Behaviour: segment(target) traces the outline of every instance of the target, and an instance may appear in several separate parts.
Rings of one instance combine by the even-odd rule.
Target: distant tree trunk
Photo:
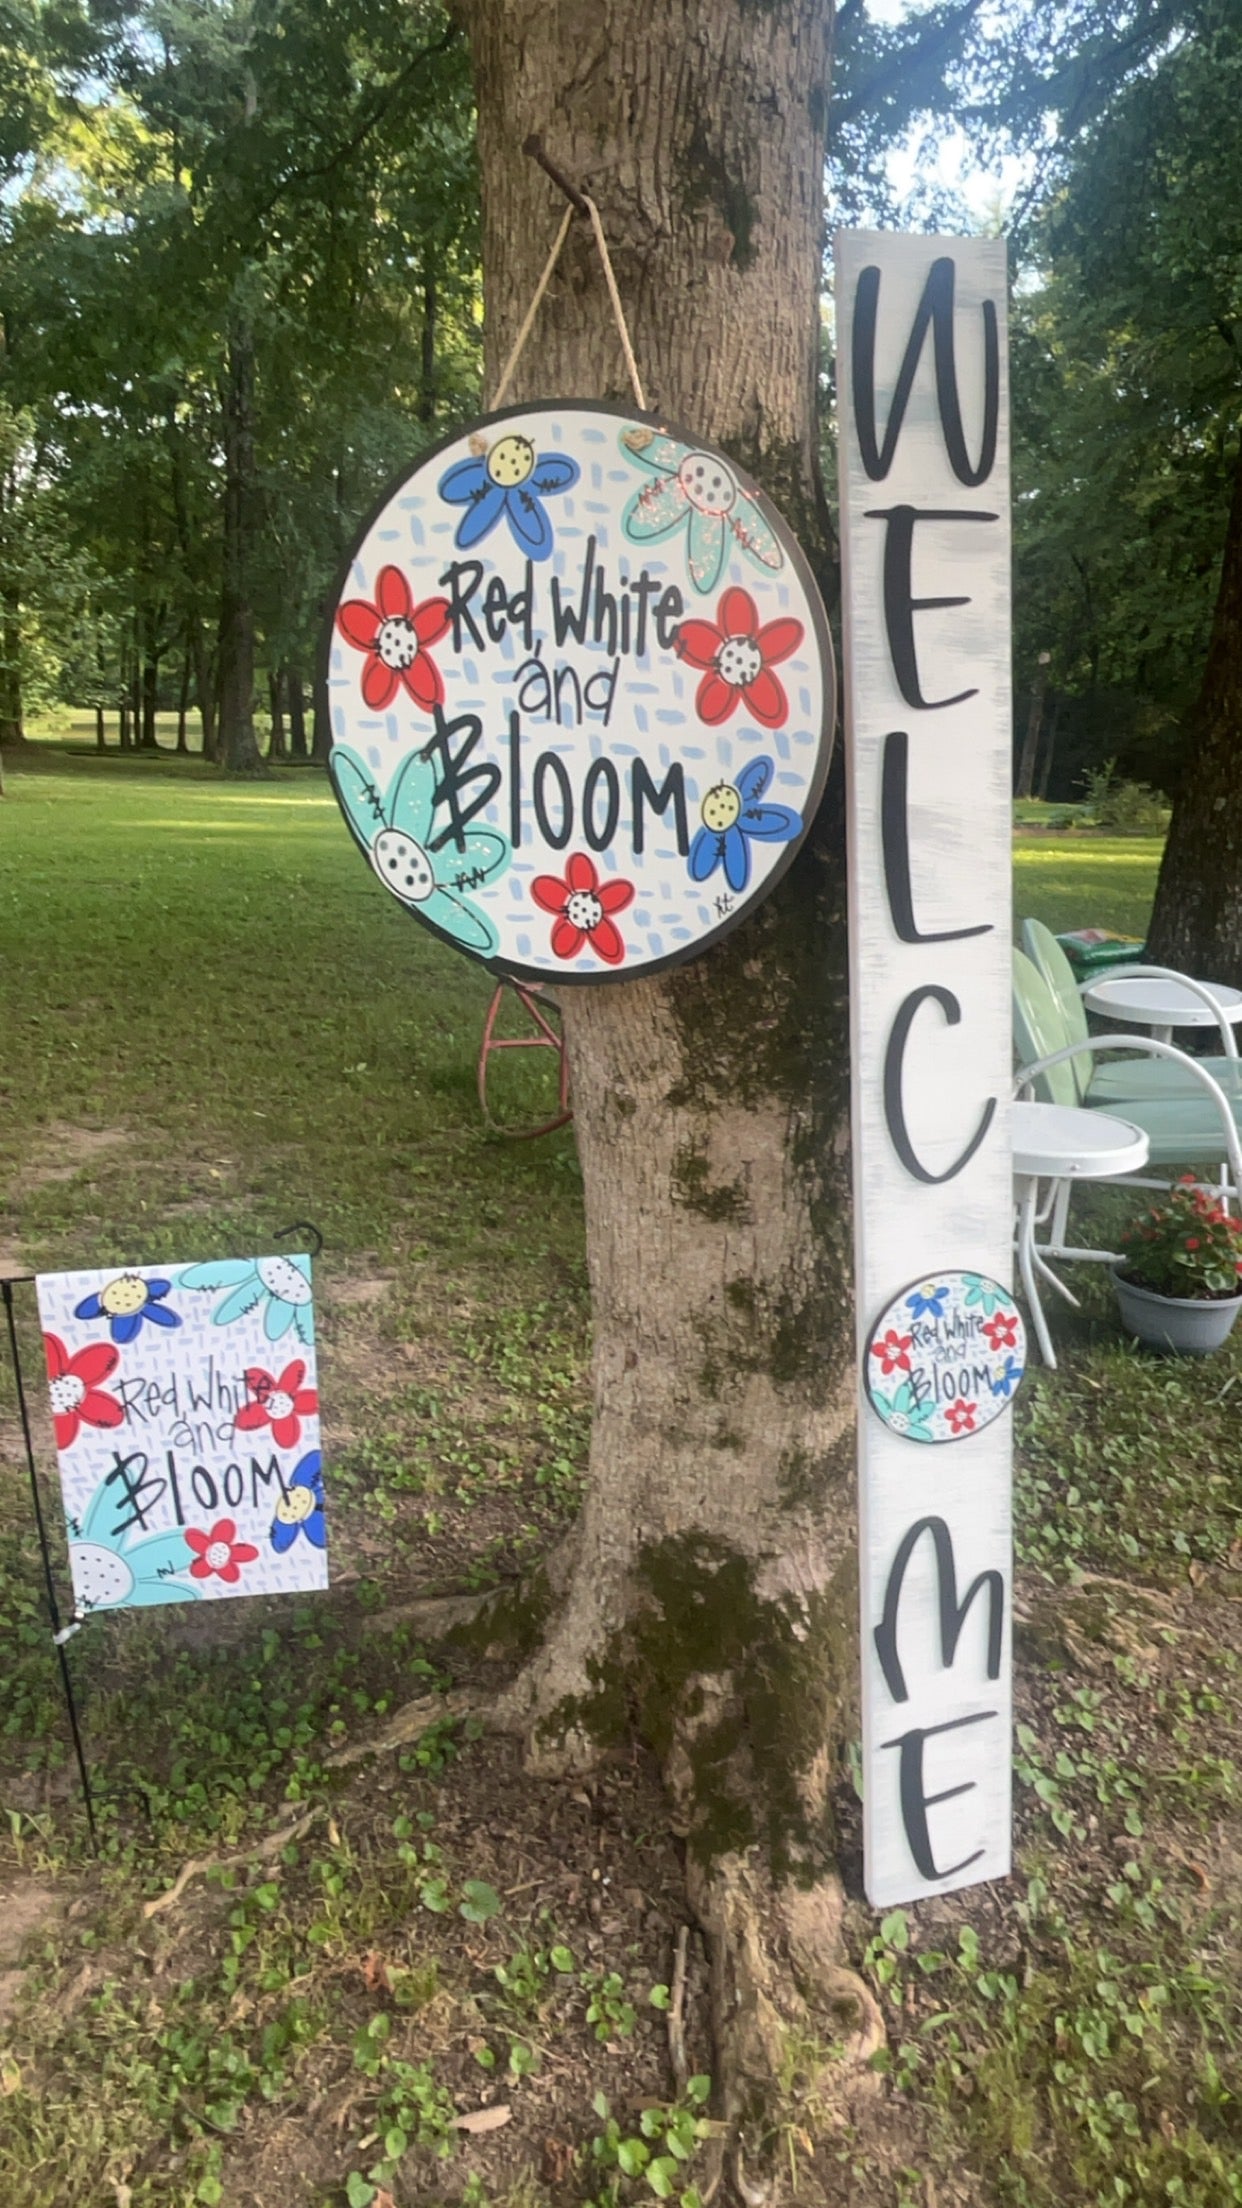
[[[812,835],[778,888],[728,940],[661,976],[564,992],[594,1320],[594,1408],[588,1486],[548,1637],[505,1703],[537,1770],[583,1768],[631,1727],[660,1759],[685,1856],[688,1894],[712,1955],[718,2110],[733,2131],[747,2201],[770,2197],[782,2066],[794,2037],[837,2044],[836,2077],[815,2081],[828,2097],[877,2039],[876,2005],[845,1966],[832,1796],[840,1757],[856,1723],[857,1635],[842,781],[836,773]],[[818,479],[815,399],[822,253],[824,132],[832,10],[823,0],[576,0],[461,0],[474,52],[483,192],[486,361],[493,384],[546,257],[564,202],[519,149],[531,131],[598,204],[652,406],[732,453],[773,495],[829,588],[831,537]],[[630,400],[598,255],[586,223],[573,227],[509,402],[551,393]]]
[[[1032,794],[1035,767],[1043,715],[1044,700],[1050,654],[1045,651],[1039,655],[1032,683],[1027,724],[1018,766],[1014,793],[1016,799],[1029,799]]]
[[[250,576],[256,518],[254,435],[254,334],[246,313],[237,307],[230,318],[223,396],[224,491],[222,587],[219,632],[219,737],[224,766],[231,773],[258,775],[265,771],[256,740],[253,717],[255,666],[254,620]]]
[[[95,734],[97,750],[102,751],[106,749],[106,733],[104,708],[97,704],[95,708]]]
[[[141,724],[141,749],[153,751],[159,749],[156,726],[156,717],[158,701],[158,678],[159,660],[154,638],[157,617],[153,608],[149,607],[144,612],[143,623],[144,645],[141,688],[142,717]]]
[[[269,703],[271,727],[268,754],[269,761],[282,761],[287,757],[284,730],[283,684],[284,680],[283,670],[277,669],[269,672]]]
[[[326,765],[331,748],[331,725],[325,696],[321,696],[322,686],[317,684],[313,703],[312,756],[313,762]]]
[[[187,644],[182,656],[180,684],[178,701],[176,751],[180,755],[188,754],[188,737],[187,728],[188,706],[191,672],[190,652]]]
[[[290,753],[292,758],[304,760],[308,757],[303,683],[300,671],[290,668],[287,674],[287,684],[290,727]]]
[[[424,253],[423,282],[423,310],[421,336],[421,366],[418,414],[421,421],[429,425],[434,421],[438,394],[437,385],[436,351],[438,307],[435,248],[429,244]]]
[[[1055,757],[1055,747],[1061,707],[1060,695],[1054,692],[1048,717],[1047,728],[1039,774],[1037,794],[1041,801],[1047,800]]]
[[[134,628],[134,647],[130,661],[129,678],[129,704],[132,721],[133,745],[138,750],[142,744],[142,676],[141,633],[140,620],[136,616]]]
[[[1242,985],[1242,455],[1239,451],[1212,630],[1201,686],[1190,723],[1190,758],[1173,810],[1148,937],[1148,953],[1155,963],[1171,965],[1212,981]]]
[[[20,745],[25,742],[21,668],[21,631],[20,602],[14,589],[5,587],[0,605],[0,747]]]

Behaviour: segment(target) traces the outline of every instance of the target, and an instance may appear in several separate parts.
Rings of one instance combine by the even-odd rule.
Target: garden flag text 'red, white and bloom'
[[[185,1265],[42,1274],[36,1282],[77,1614],[186,1601],[322,1589],[328,1581],[310,1258],[279,1254]]]

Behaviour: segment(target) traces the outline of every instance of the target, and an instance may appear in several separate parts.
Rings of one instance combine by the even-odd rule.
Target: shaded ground
[[[292,1218],[315,1218],[328,1244],[317,1272],[333,1584],[327,1596],[97,1618],[69,1645],[99,1797],[103,1858],[89,1856],[48,1637],[9,1376],[0,1372],[0,2082],[0,2199],[6,2208],[330,2208],[443,2203],[466,2208],[600,2208],[711,2192],[717,2149],[688,2081],[710,2071],[701,1951],[683,1923],[680,1849],[651,1769],[624,1759],[583,1787],[530,1781],[510,1747],[453,1721],[348,1765],[331,1758],[383,1734],[407,1696],[453,1686],[485,1709],[513,1654],[417,1639],[422,1595],[514,1586],[572,1519],[585,1450],[586,1296],[572,1139],[503,1145],[479,1124],[473,1062],[488,982],[412,928],[368,879],[317,780],[255,793],[86,761],[12,776],[3,832],[23,861],[1,896],[0,1241],[27,1266],[183,1260],[251,1247]],[[859,1894],[859,1813],[847,1763],[838,1795],[853,1952],[882,1998],[890,2039],[875,2072],[845,2089],[831,2045],[790,2044],[776,2145],[800,2200],[875,2208],[1223,2207],[1242,2200],[1237,2067],[1242,1906],[1237,1711],[1242,1502],[1236,1439],[1242,1358],[1234,1348],[1199,1370],[1151,1363],[1121,1346],[1102,1281],[1091,1281],[1059,1374],[1037,1377],[1019,1404],[1018,1873],[1005,1884],[876,1918]],[[1140,928],[1157,846],[1025,840],[1018,878],[1043,918]],[[25,1308],[28,1371],[39,1372],[32,1312]]]

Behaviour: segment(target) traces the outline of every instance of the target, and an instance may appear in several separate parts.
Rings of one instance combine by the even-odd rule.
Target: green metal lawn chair
[[[1080,1004],[1071,1020],[1035,964],[1019,950],[1014,951],[1014,1005],[1015,1045],[1022,1067],[1017,1078],[1018,1092],[1065,1105],[1102,1109],[1123,1117],[1148,1135],[1151,1165],[1207,1170],[1222,1193],[1242,1197],[1242,1087],[1238,1086],[1237,1060],[1226,1061],[1230,1094],[1212,1070],[1217,1061],[1195,1059],[1146,1035],[1088,1036]],[[1168,1070],[1164,1091],[1148,1083],[1148,1093],[1135,1094],[1117,1083],[1125,1067],[1097,1069],[1093,1062],[1101,1053],[1125,1050]],[[1151,1185],[1136,1175],[1134,1185]]]
[[[1084,1099],[1093,1107],[1106,1107],[1110,1102],[1120,1111],[1132,1100],[1201,1099],[1204,1092],[1196,1073],[1163,1057],[1128,1058],[1090,1068],[1082,1061],[1082,1076],[1087,1078],[1089,1093]],[[1043,923],[1030,918],[1023,923],[1022,934],[1027,955],[1047,984],[1062,1018],[1066,1043],[1088,1040],[1089,1028],[1080,990],[1067,955],[1054,934]],[[1136,963],[1117,970],[1132,978],[1176,979],[1205,1000],[1217,1015],[1227,1055],[1196,1058],[1190,1063],[1207,1071],[1231,1098],[1242,1097],[1242,1061],[1238,1058],[1231,1027],[1204,986],[1170,969]]]

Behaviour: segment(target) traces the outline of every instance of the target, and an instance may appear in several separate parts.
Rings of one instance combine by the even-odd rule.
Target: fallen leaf
[[[392,1991],[391,1981],[385,1959],[376,1951],[372,1950],[366,1955],[361,1966],[362,1972],[367,1989],[372,1992],[381,1991],[387,1993]]]
[[[453,2121],[452,2128],[468,2134],[482,2134],[501,2128],[511,2120],[511,2105],[502,2103],[481,2108],[456,2117]]]
[[[572,2144],[553,2136],[548,2136],[543,2140],[541,2150],[541,2176],[546,2184],[559,2185],[566,2183],[572,2173],[576,2159],[576,2151]]]
[[[1188,1566],[1188,1577],[1192,1586],[1198,1587],[1204,1583],[1208,1576],[1205,1566],[1198,1559],[1192,1559]]]
[[[19,2064],[15,2058],[6,2053],[0,2056],[0,2096],[9,2097],[21,2088],[21,2072]]]

